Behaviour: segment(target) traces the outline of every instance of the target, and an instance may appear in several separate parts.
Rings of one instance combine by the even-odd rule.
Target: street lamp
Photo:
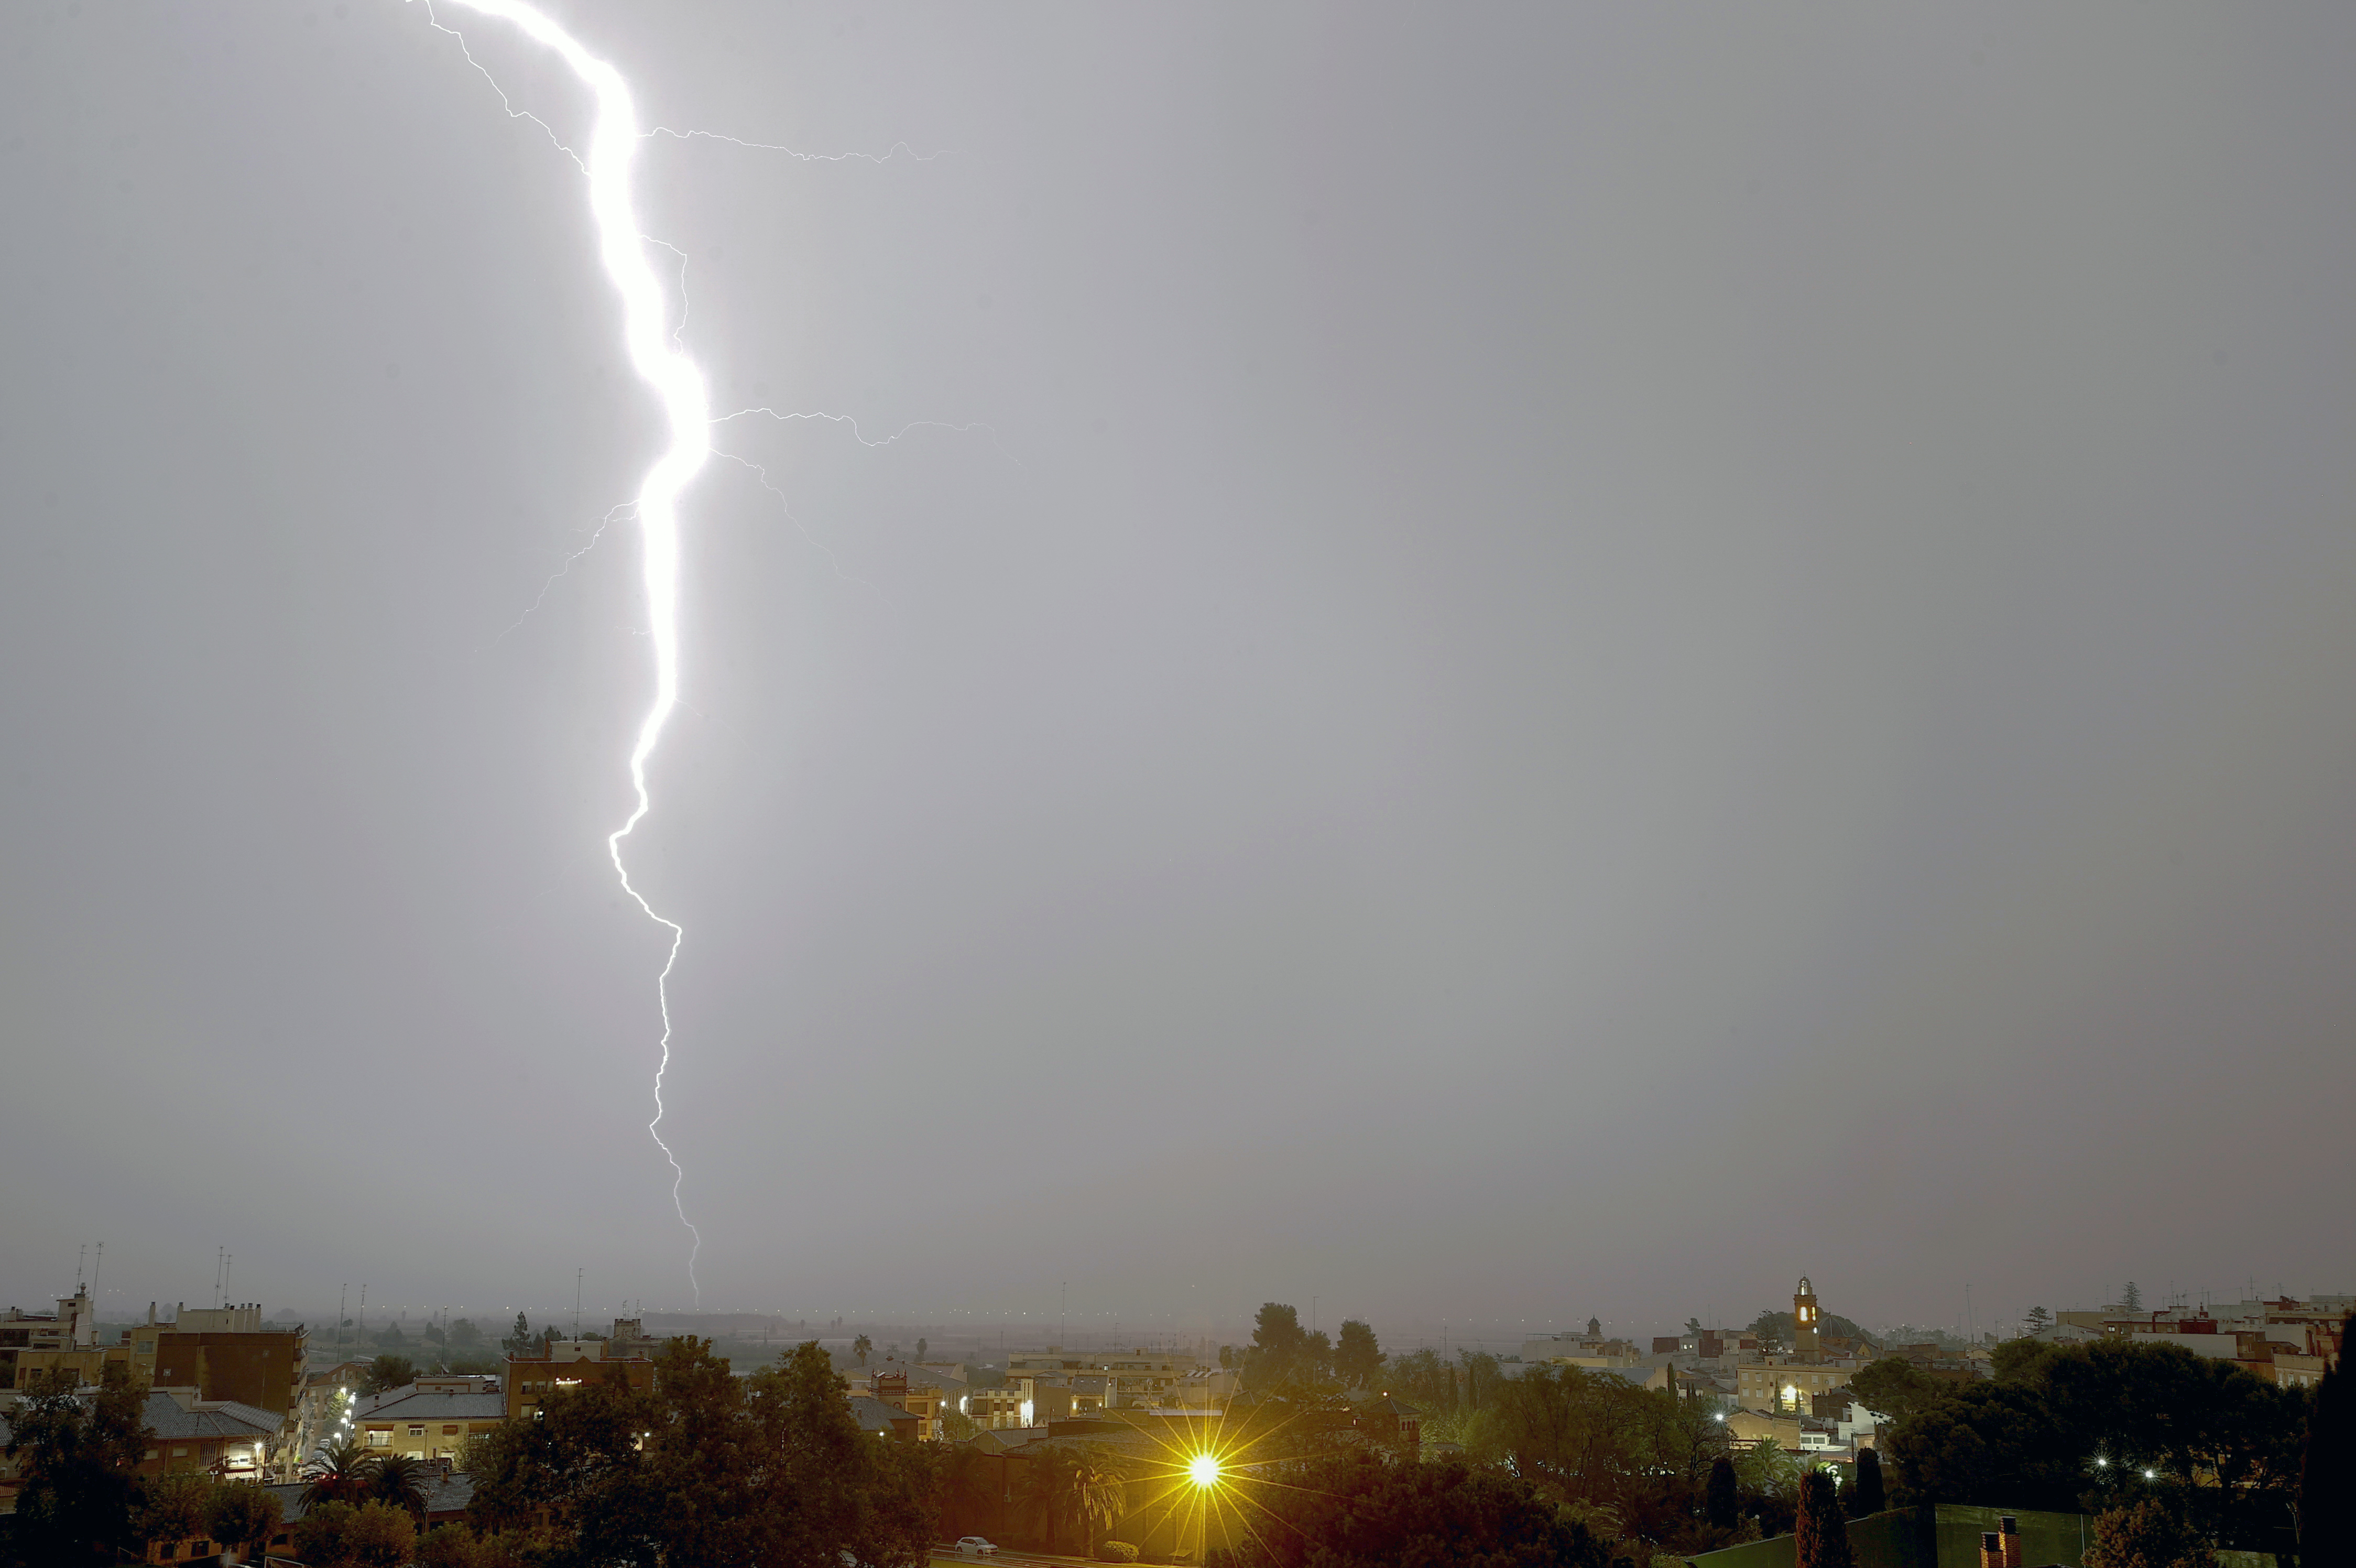
[[[1200,1489],[1218,1485],[1222,1471],[1220,1462],[1215,1455],[1205,1453],[1193,1457],[1187,1467],[1187,1476],[1190,1482]]]

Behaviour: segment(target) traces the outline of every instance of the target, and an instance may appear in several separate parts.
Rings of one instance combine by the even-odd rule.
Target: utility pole
[[[344,1326],[348,1319],[348,1282],[339,1286],[339,1305],[334,1343],[339,1352],[343,1343]]]

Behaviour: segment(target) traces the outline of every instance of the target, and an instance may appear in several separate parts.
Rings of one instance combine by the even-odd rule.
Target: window
[[[413,1438],[422,1438],[424,1434],[425,1430],[423,1424],[412,1424],[408,1427],[408,1435]]]
[[[391,1430],[384,1428],[372,1428],[367,1434],[367,1445],[370,1447],[378,1447],[390,1446]]]
[[[459,1427],[455,1424],[445,1424],[441,1428],[443,1435],[455,1435],[459,1431]]]

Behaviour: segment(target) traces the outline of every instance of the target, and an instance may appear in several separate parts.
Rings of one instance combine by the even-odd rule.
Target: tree
[[[126,1365],[104,1366],[101,1387],[92,1394],[80,1391],[77,1374],[62,1368],[37,1372],[23,1380],[18,1404],[9,1413],[6,1455],[15,1464],[18,1482],[13,1546],[27,1563],[68,1563],[100,1555],[111,1562],[116,1548],[130,1538],[135,1473],[154,1435],[142,1420],[145,1397],[131,1381]]]
[[[459,1318],[450,1325],[447,1333],[447,1345],[453,1352],[465,1352],[474,1350],[484,1343],[482,1331],[466,1318]]]
[[[424,1487],[425,1467],[421,1461],[407,1455],[388,1455],[379,1457],[369,1470],[369,1495],[378,1501],[404,1509],[422,1520],[427,1509]]]
[[[525,1313],[519,1310],[511,1332],[500,1343],[509,1359],[529,1358],[539,1350],[541,1340],[533,1334]]]
[[[1300,1363],[1307,1346],[1307,1336],[1299,1324],[1297,1311],[1292,1305],[1266,1302],[1256,1315],[1252,1342],[1246,1354],[1245,1366],[1248,1380],[1257,1389],[1267,1390],[1290,1382],[1301,1372]]]
[[[1210,1568],[1392,1568],[1398,1564],[1476,1564],[1497,1568],[1633,1568],[1627,1558],[1615,1558],[1612,1544],[1515,1478],[1456,1463],[1395,1466],[1361,1454],[1312,1460],[1285,1474],[1280,1482],[1238,1482],[1249,1488],[1239,1513],[1258,1521],[1210,1552]]]
[[[1601,1333],[1601,1327],[1600,1319],[1591,1316],[1587,1324],[1587,1334],[1590,1337],[1598,1337]]]
[[[2142,1309],[2141,1294],[2136,1283],[2131,1280],[2126,1283],[2123,1295],[2123,1305],[2126,1312],[2131,1315],[2140,1313]]]
[[[1854,1568],[1847,1521],[1833,1477],[1824,1469],[1811,1469],[1802,1477],[1794,1531],[1795,1568]]]
[[[873,1342],[868,1335],[862,1333],[853,1339],[852,1348],[859,1365],[864,1367],[868,1357],[873,1349]]]
[[[1924,1373],[1901,1358],[1889,1357],[1871,1363],[1852,1377],[1847,1390],[1855,1400],[1879,1415],[1901,1421],[1937,1402],[1960,1385]]]
[[[2146,1499],[2131,1506],[2104,1511],[2094,1521],[2093,1541],[2084,1555],[2085,1568],[2214,1568],[2215,1554],[2209,1541],[2158,1499]]]
[[[1345,1388],[1369,1387],[1379,1371],[1384,1359],[1375,1332],[1367,1323],[1351,1318],[1342,1324],[1333,1358],[1335,1371]]]
[[[1697,1337],[1703,1333],[1702,1326],[1697,1316],[1689,1316],[1685,1325],[1685,1332],[1688,1335]]]
[[[1740,1498],[1735,1466],[1730,1455],[1721,1455],[1713,1459],[1706,1489],[1706,1520],[1712,1528],[1720,1530],[1731,1530],[1737,1525],[1740,1512]]]
[[[299,1498],[305,1514],[329,1501],[357,1506],[369,1496],[374,1481],[374,1461],[359,1444],[348,1442],[321,1449],[303,1472],[307,1485]]]
[[[397,1322],[388,1325],[376,1335],[375,1342],[381,1350],[400,1351],[406,1348],[407,1340]]]
[[[206,1535],[207,1512],[215,1484],[209,1477],[194,1471],[153,1476],[145,1481],[132,1516],[133,1533],[139,1541],[151,1544],[177,1542]]]
[[[476,1485],[467,1520],[478,1535],[528,1525],[543,1512],[558,1521],[562,1541],[554,1560],[588,1568],[641,1563],[834,1568],[846,1556],[874,1568],[897,1568],[924,1562],[937,1520],[931,1447],[879,1441],[859,1428],[830,1358],[815,1341],[798,1346],[749,1378],[736,1378],[703,1338],[670,1340],[656,1361],[651,1392],[632,1391],[617,1375],[555,1394],[538,1421],[503,1424],[467,1456]]]
[[[2351,1390],[2344,1348],[2340,1359],[2325,1372],[2312,1406],[2302,1459],[2298,1514],[2300,1562],[2315,1565],[2356,1563],[2356,1512],[2346,1500],[2356,1496],[2356,1390]],[[2356,1341],[2356,1315],[2351,1315],[2340,1331],[2343,1348]]]
[[[243,1556],[265,1545],[282,1522],[282,1505],[278,1495],[261,1487],[238,1484],[223,1484],[213,1487],[207,1507],[206,1530],[210,1539]]]
[[[2054,1320],[2051,1313],[2041,1305],[2033,1305],[2026,1317],[2028,1332],[2032,1335],[2040,1333],[2051,1326]]]
[[[1853,1503],[1857,1515],[1861,1518],[1883,1511],[1887,1509],[1885,1485],[1878,1453],[1873,1448],[1864,1448],[1857,1459]]]
[[[292,1546],[295,1556],[312,1568],[402,1568],[414,1556],[415,1525],[410,1512],[372,1500],[359,1507],[336,1499],[307,1510],[294,1527]]]
[[[920,1363],[926,1358],[928,1350],[927,1340],[921,1336],[916,1341],[916,1357]]]
[[[406,1386],[414,1381],[417,1373],[414,1364],[405,1356],[384,1354],[374,1358],[363,1380],[360,1391],[365,1396],[372,1396]]]

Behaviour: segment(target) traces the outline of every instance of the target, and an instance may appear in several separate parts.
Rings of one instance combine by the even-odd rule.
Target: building
[[[170,1325],[159,1323],[152,1303],[147,1323],[133,1327],[128,1338],[134,1373],[155,1388],[190,1389],[204,1401],[231,1401],[271,1412],[284,1418],[293,1412],[304,1386],[308,1350],[307,1333],[300,1324],[290,1329],[264,1328],[258,1303],[220,1309],[187,1309],[183,1303]]]
[[[1845,1387],[1865,1363],[1856,1353],[1830,1353],[1819,1333],[1821,1309],[1811,1281],[1803,1275],[1794,1295],[1794,1349],[1788,1354],[1770,1354],[1753,1348],[1738,1360],[1735,1369],[1734,1399],[1741,1410],[1792,1416],[1813,1415],[1817,1400]]]
[[[849,1399],[853,1418],[862,1430],[880,1436],[912,1443],[919,1441],[918,1418],[900,1408],[871,1396],[853,1395]]]
[[[606,1340],[550,1340],[542,1342],[538,1354],[507,1359],[503,1392],[504,1412],[508,1418],[537,1418],[546,1401],[555,1393],[581,1386],[584,1381],[620,1379],[632,1391],[649,1392],[653,1382],[653,1360],[645,1357],[608,1357]]]
[[[1794,1299],[1794,1333],[1793,1354],[1801,1357],[1813,1357],[1820,1353],[1818,1332],[1817,1300],[1809,1279],[1804,1275],[1800,1279]]]
[[[1165,1395],[1198,1369],[1200,1363],[1191,1355],[1136,1348],[1126,1351],[1069,1351],[1052,1346],[1043,1352],[1014,1352],[1009,1356],[1005,1371],[1010,1381],[1029,1376],[1036,1386],[1070,1383],[1077,1378],[1103,1379],[1099,1409],[1158,1406],[1165,1402]]]
[[[496,1377],[468,1375],[421,1376],[409,1385],[387,1391],[358,1408],[351,1423],[360,1444],[371,1455],[402,1455],[426,1462],[461,1459],[467,1439],[489,1434],[507,1418],[507,1404]]]
[[[0,1389],[16,1389],[19,1367],[27,1353],[83,1351],[98,1348],[94,1308],[86,1288],[79,1288],[73,1296],[56,1299],[57,1312],[47,1315],[26,1314],[12,1306],[0,1318]],[[22,1369],[30,1372],[39,1364],[37,1357]]]
[[[879,1369],[872,1378],[872,1397],[916,1419],[916,1434],[919,1441],[936,1441],[939,1435],[939,1419],[943,1407],[944,1394],[940,1384],[916,1371],[904,1368],[897,1370]]]
[[[153,1445],[146,1449],[138,1473],[145,1475],[202,1471],[228,1480],[266,1481],[277,1463],[285,1423],[279,1414],[231,1401],[200,1401],[185,1391],[150,1392],[142,1417],[154,1434]]]

